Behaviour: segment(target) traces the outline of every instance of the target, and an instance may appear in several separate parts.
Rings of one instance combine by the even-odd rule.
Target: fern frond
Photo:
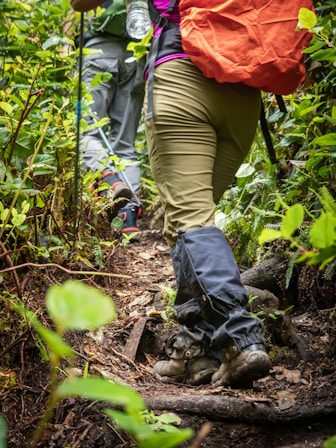
[[[105,267],[104,266],[103,257],[104,257],[102,249],[100,245],[98,244],[96,244],[93,249],[94,253],[95,259],[96,264],[101,268]]]
[[[324,274],[325,278],[331,281],[332,280],[336,270],[336,261],[335,261],[326,266],[326,268]]]
[[[336,215],[336,201],[327,187],[323,186],[320,191],[320,194],[315,193],[317,194],[319,200],[325,211],[325,212],[330,213]]]
[[[285,286],[286,290],[288,289],[290,282],[293,276],[294,268],[298,255],[295,253],[290,253],[289,255],[288,266],[286,270],[286,281]]]

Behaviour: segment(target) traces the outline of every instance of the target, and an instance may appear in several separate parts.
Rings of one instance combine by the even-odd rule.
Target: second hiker
[[[111,199],[111,206],[108,212],[110,220],[117,215],[124,221],[123,233],[130,234],[138,231],[137,218],[141,212],[141,206],[139,201],[140,183],[140,170],[134,146],[143,103],[144,91],[144,82],[143,78],[144,60],[130,62],[126,61],[132,56],[132,52],[127,50],[130,39],[124,31],[124,22],[120,30],[116,28],[106,29],[91,26],[84,36],[84,45],[86,49],[93,50],[90,54],[84,55],[82,78],[93,98],[92,111],[96,113],[97,119],[108,118],[109,122],[105,135],[114,154],[127,162],[132,162],[126,166],[124,172],[129,184],[116,170],[113,160],[106,163],[107,158],[111,156],[102,136],[98,130],[91,131],[81,138],[82,164],[83,168],[97,172],[97,177],[93,188],[97,189],[99,195],[109,195]],[[100,5],[106,9],[113,5],[123,11],[125,22],[126,18],[126,12],[123,0],[106,1],[100,0],[71,0],[71,4],[74,10],[84,12],[92,10]],[[103,73],[108,73],[112,75],[110,81],[104,81],[95,87],[90,84],[95,76]],[[100,188],[103,184],[110,185],[109,190]]]

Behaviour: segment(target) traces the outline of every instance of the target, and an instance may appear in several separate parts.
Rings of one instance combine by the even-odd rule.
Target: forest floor
[[[130,276],[126,279],[100,276],[82,276],[81,280],[102,290],[114,300],[118,313],[117,320],[96,332],[71,332],[66,335],[67,341],[77,352],[76,367],[82,373],[86,370],[89,374],[117,379],[127,384],[139,392],[157,415],[165,411],[174,412],[180,419],[180,427],[194,428],[195,436],[182,447],[225,448],[281,448],[322,447],[325,440],[336,433],[336,306],[326,309],[293,309],[288,317],[296,329],[306,354],[301,353],[297,345],[287,346],[273,341],[270,328],[266,327],[269,352],[273,366],[269,376],[253,383],[252,389],[213,388],[210,384],[195,387],[160,383],[152,377],[152,368],[156,361],[164,358],[165,339],[175,330],[173,323],[169,325],[159,316],[168,304],[164,288],[175,286],[169,251],[159,228],[148,227],[139,234],[139,240],[125,247],[116,246],[105,255],[105,271]],[[7,326],[1,326],[0,351],[0,413],[5,417],[8,427],[8,448],[28,448],[37,423],[43,415],[48,396],[49,376],[49,365],[42,357],[33,332],[25,327],[18,326],[19,318],[8,310],[0,317],[3,323],[6,316]],[[45,448],[124,448],[134,446],[128,436],[113,426],[103,411],[107,404],[72,398],[59,404],[39,446]],[[44,324],[49,325],[45,310],[45,294],[50,285],[75,277],[55,267],[41,269],[30,267],[17,272],[26,306],[35,312]],[[1,274],[2,289],[16,295],[17,283],[11,273]]]

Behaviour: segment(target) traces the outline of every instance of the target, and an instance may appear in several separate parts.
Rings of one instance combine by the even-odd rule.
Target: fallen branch
[[[155,411],[168,411],[185,414],[199,415],[210,419],[222,421],[230,420],[255,424],[272,423],[282,423],[317,420],[336,415],[336,399],[313,406],[293,406],[291,409],[281,410],[266,403],[247,401],[233,397],[194,395],[170,396],[152,397],[146,399],[147,406]]]
[[[23,268],[28,267],[46,268],[51,267],[55,267],[69,274],[74,275],[81,275],[102,276],[121,278],[130,279],[133,278],[130,276],[119,274],[108,273],[96,271],[75,271],[67,269],[62,266],[55,263],[38,264],[36,263],[23,263],[25,264],[18,265],[1,270],[0,269],[0,274],[3,273]]]

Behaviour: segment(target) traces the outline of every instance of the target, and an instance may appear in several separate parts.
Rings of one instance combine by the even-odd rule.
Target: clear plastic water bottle
[[[148,4],[148,0],[126,0],[127,11],[127,15],[126,28],[128,33],[130,37],[139,40],[147,36],[151,29],[152,23],[149,15]]]

